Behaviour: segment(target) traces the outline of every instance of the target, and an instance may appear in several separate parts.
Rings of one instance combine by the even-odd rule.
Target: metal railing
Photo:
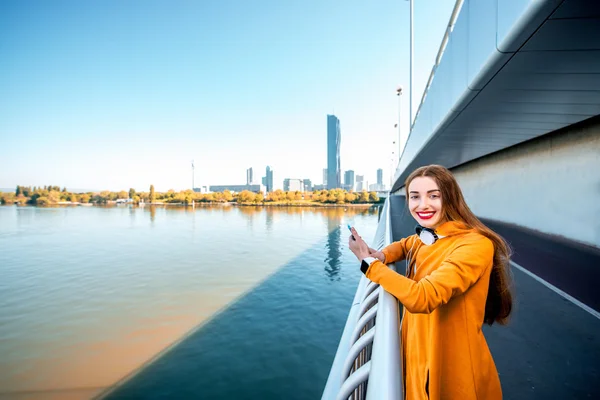
[[[364,399],[402,399],[402,376],[400,355],[399,310],[398,300],[362,275],[359,283],[321,400]],[[389,197],[385,202],[372,245],[373,248],[380,249],[392,242],[390,202]],[[395,265],[390,263],[389,267],[395,270]]]

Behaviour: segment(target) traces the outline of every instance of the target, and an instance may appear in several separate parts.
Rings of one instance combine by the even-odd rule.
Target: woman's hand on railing
[[[369,256],[372,257],[379,259],[380,261],[385,263],[385,256],[383,252],[375,250],[375,249],[369,247]]]

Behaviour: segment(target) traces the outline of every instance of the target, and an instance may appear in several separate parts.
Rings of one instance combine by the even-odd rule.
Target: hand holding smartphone
[[[347,226],[350,232],[352,233],[352,229],[349,223]],[[355,240],[356,240],[354,236],[351,234],[352,239]]]

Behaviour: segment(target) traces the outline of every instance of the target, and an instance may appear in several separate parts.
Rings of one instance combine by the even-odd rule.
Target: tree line
[[[109,191],[78,193],[73,193],[54,185],[39,187],[23,186],[17,185],[15,192],[0,192],[0,203],[6,205],[12,204],[41,206],[53,204],[76,203],[110,204],[119,200],[125,200],[131,203],[171,204],[220,203],[232,202],[249,205],[254,204],[309,204],[313,203],[330,204],[347,204],[376,203],[380,201],[376,193],[364,191],[360,192],[346,191],[341,189],[321,190],[311,192],[289,191],[276,190],[267,194],[250,192],[246,190],[238,193],[233,193],[228,190],[222,192],[200,193],[190,190],[178,191],[156,192],[152,184],[147,192],[138,192],[133,188],[116,192]]]

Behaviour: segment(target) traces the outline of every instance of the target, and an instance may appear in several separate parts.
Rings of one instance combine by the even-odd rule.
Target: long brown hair
[[[438,165],[429,165],[417,169],[410,174],[405,182],[406,198],[409,199],[409,185],[416,177],[429,177],[435,180],[441,192],[442,204],[442,221],[459,221],[474,229],[491,240],[494,246],[494,257],[485,309],[484,322],[491,325],[495,322],[505,325],[512,310],[512,279],[510,274],[509,265],[511,250],[508,244],[502,237],[486,226],[478,219],[466,204],[461,190],[453,174],[445,167]]]

